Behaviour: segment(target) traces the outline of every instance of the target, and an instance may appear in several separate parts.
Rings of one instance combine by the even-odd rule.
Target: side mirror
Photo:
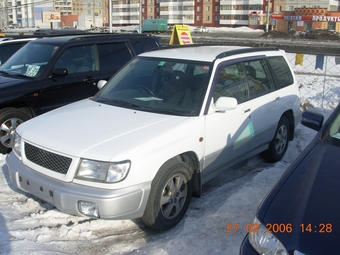
[[[231,97],[221,97],[219,98],[218,98],[214,106],[215,109],[220,110],[231,110],[236,108],[238,104],[237,100],[235,98]]]
[[[98,89],[100,89],[108,82],[105,80],[99,80],[97,84]]]
[[[322,114],[315,112],[307,111],[303,111],[302,114],[301,124],[316,131],[318,131],[320,130],[322,126],[324,121],[324,117]]]
[[[52,75],[55,76],[67,76],[68,74],[68,72],[66,68],[55,68],[54,70],[53,68]]]

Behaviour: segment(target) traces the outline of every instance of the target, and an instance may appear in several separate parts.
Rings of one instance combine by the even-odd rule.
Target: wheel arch
[[[195,197],[200,197],[201,195],[201,172],[200,165],[198,157],[196,153],[192,151],[188,151],[173,157],[183,162],[188,165],[189,168],[192,175],[192,179],[193,191],[192,196]]]
[[[35,115],[34,111],[28,106],[24,104],[16,104],[12,105],[13,104],[9,105],[2,105],[0,109],[0,113],[4,112],[8,110],[13,109],[19,110],[23,112],[29,116],[31,118],[33,118]]]

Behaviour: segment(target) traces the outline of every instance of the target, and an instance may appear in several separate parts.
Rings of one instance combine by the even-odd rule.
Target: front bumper
[[[151,182],[141,184],[130,187],[117,190],[104,189],[86,186],[78,184],[62,182],[36,172],[22,164],[22,163],[12,152],[6,156],[6,164],[11,180],[16,187],[41,199],[53,205],[61,211],[69,214],[86,216],[81,213],[78,207],[78,201],[84,201],[97,204],[99,211],[99,218],[106,219],[114,219],[116,220],[141,218],[144,212],[150,191]]]

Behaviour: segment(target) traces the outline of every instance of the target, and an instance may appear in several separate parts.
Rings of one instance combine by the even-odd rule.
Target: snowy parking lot
[[[86,254],[146,254],[163,255],[193,254],[197,255],[218,254],[237,255],[243,238],[246,234],[246,224],[252,223],[257,207],[272,186],[287,168],[315,136],[316,132],[299,125],[296,130],[295,139],[290,144],[286,154],[280,162],[273,164],[266,163],[259,155],[225,171],[222,175],[205,184],[201,199],[193,198],[185,217],[175,228],[163,233],[152,232],[148,229],[138,220],[123,220],[117,221],[97,220],[64,214],[48,204],[16,189],[10,181],[5,163],[5,155],[0,154],[0,181],[2,189],[0,196],[0,254]],[[325,84],[328,89],[332,89],[336,95],[325,99],[321,102],[318,94],[306,93],[301,100],[306,101],[318,111],[328,117],[339,100],[340,94],[337,78]],[[319,87],[324,85],[323,77],[315,76],[312,86]],[[236,232],[227,233],[227,224],[238,224],[239,228]]]

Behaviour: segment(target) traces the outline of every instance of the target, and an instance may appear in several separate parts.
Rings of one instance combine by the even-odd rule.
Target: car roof
[[[234,46],[225,46],[217,45],[213,46],[209,45],[196,45],[191,45],[173,46],[165,47],[162,49],[155,52],[148,52],[140,54],[139,56],[146,57],[157,57],[173,59],[188,59],[198,61],[213,62],[215,59],[244,53],[251,54],[252,52],[275,51],[279,51],[279,49],[274,47],[258,47]]]

